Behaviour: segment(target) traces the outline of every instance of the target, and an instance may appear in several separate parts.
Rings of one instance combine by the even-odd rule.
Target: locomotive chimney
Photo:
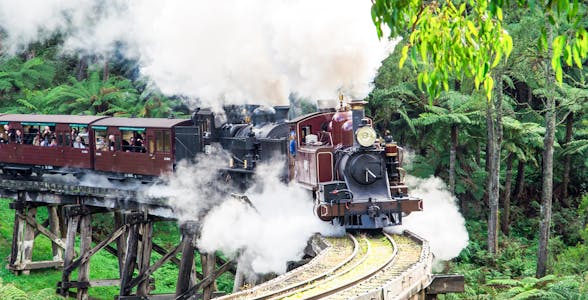
[[[278,123],[282,123],[286,121],[288,117],[289,107],[290,106],[274,106],[275,112],[276,110],[275,117],[275,122]]]
[[[353,131],[355,135],[355,133],[362,123],[362,119],[366,118],[365,117],[364,107],[367,102],[362,100],[352,100],[350,103],[352,113]]]

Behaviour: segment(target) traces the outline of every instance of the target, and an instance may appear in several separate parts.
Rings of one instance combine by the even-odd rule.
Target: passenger
[[[115,151],[115,136],[111,134],[111,136],[110,134],[108,138],[109,140],[109,144],[108,144],[110,152],[111,151]]]
[[[34,137],[32,142],[33,146],[41,146],[41,137],[39,133],[37,133]]]
[[[23,135],[21,130],[17,129],[16,132],[14,140],[14,142],[18,144],[22,144],[23,142]]]
[[[122,141],[122,150],[126,152],[130,152],[131,151],[131,147],[129,142],[124,139]]]
[[[15,141],[15,130],[8,125],[4,125],[5,134],[7,135],[7,141],[11,143]]]
[[[88,135],[88,131],[86,127],[83,127],[81,131],[81,132],[78,133],[78,136],[81,136],[83,140],[88,138],[89,134]]]
[[[4,133],[0,133],[0,144],[6,144],[9,142],[5,139],[4,134]]]
[[[45,141],[47,145],[49,145],[51,140],[52,134],[52,133],[49,126],[45,126],[43,131],[41,135],[41,138]]]
[[[76,136],[75,140],[73,144],[73,147],[79,149],[84,149],[86,148],[81,137],[80,136]]]
[[[34,138],[38,132],[38,129],[34,127],[30,127],[28,128],[28,132],[29,133],[25,134],[24,143],[27,144],[32,144]]]
[[[52,136],[51,141],[49,145],[49,147],[55,147],[59,144],[57,144],[57,140],[54,136],[53,138]]]
[[[136,139],[134,136],[130,138],[130,143],[129,148],[131,152],[137,152],[135,148],[136,140]]]
[[[104,138],[100,137],[97,138],[96,146],[96,150],[104,151],[108,150],[108,146],[105,143]]]
[[[77,138],[79,133],[77,128],[73,127],[70,134],[72,143],[73,146],[73,143],[76,139]]]
[[[139,152],[144,153],[146,152],[146,148],[143,146],[143,142],[141,138],[137,138],[135,142],[135,152]]]

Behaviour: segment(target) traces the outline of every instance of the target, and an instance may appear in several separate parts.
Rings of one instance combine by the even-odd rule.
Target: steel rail
[[[359,251],[359,243],[353,235],[347,234],[348,239],[352,241],[353,245],[353,252],[343,260],[333,267],[322,273],[312,277],[288,285],[284,287],[279,287],[281,283],[291,280],[297,276],[308,271],[313,268],[312,261],[310,263],[262,284],[251,289],[227,295],[216,299],[220,300],[239,299],[267,299],[292,291],[316,281],[326,278],[338,270],[342,268],[356,257]],[[329,255],[333,249],[332,245],[312,260],[315,261],[323,256]],[[263,290],[270,290],[266,292]],[[260,293],[259,296],[255,294]],[[273,289],[277,286],[277,289]]]

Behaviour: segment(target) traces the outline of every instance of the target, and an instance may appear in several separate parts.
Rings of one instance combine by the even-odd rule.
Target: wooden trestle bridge
[[[153,242],[153,222],[176,220],[174,214],[165,199],[148,197],[140,191],[111,188],[102,188],[38,181],[0,179],[0,196],[13,199],[9,205],[15,212],[12,246],[7,268],[17,274],[29,274],[31,270],[47,268],[62,268],[62,278],[57,284],[57,294],[80,299],[89,299],[88,290],[93,287],[106,286],[120,286],[120,291],[117,299],[123,300],[140,299],[210,299],[217,296],[215,281],[224,272],[236,272],[237,267],[234,262],[225,260],[212,253],[200,253],[195,245],[199,227],[196,222],[186,222],[180,225],[181,241],[170,249],[165,249]],[[425,282],[404,299],[434,298],[438,294],[463,290],[463,276],[433,276],[430,272],[430,265],[425,265]],[[119,279],[90,279],[90,258],[100,250],[109,252],[118,258]],[[176,264],[179,268],[175,294],[151,294],[154,284],[151,274],[167,262]],[[101,240],[93,233],[92,216],[105,213],[114,214],[115,227],[108,236]],[[35,237],[41,233],[52,241],[53,260],[32,261]],[[37,210],[42,207],[47,208],[48,218],[43,222],[38,221]],[[193,264],[198,252],[202,265],[202,272],[197,272]],[[151,264],[152,251],[161,255],[160,259]],[[77,269],[77,278],[72,278],[73,271]],[[181,253],[181,258],[176,257]]]

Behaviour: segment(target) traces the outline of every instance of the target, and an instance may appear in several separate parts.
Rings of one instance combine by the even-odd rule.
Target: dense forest
[[[459,201],[458,205],[467,222],[470,244],[455,260],[445,264],[442,271],[461,273],[466,276],[466,293],[445,298],[508,299],[588,299],[588,63],[586,56],[588,45],[586,6],[575,1],[551,10],[533,2],[506,3],[498,2],[499,6],[486,8],[501,20],[500,34],[508,32],[510,43],[495,45],[499,52],[492,52],[487,56],[475,53],[456,58],[431,45],[438,41],[433,38],[424,46],[412,37],[413,32],[399,30],[391,32],[405,37],[384,62],[374,81],[374,89],[368,97],[368,107],[379,131],[390,130],[397,141],[413,154],[406,171],[418,177],[436,176],[443,179]],[[77,114],[152,117],[184,116],[190,113],[181,96],[164,95],[147,79],[139,75],[137,62],[115,54],[109,56],[64,54],[59,50],[63,39],[57,35],[47,41],[32,44],[16,56],[0,55],[0,113]],[[10,276],[9,283],[0,281],[0,291],[26,297],[25,289],[31,298],[53,293],[32,291],[27,281]],[[445,69],[434,67],[436,52],[447,54]],[[296,101],[294,111],[308,110],[309,103]],[[410,27],[393,19],[384,19],[384,23]],[[9,224],[2,224],[2,233],[10,234]],[[454,29],[451,22],[436,25]],[[466,50],[454,48],[455,56]],[[570,36],[567,44],[559,36]],[[468,63],[456,64],[460,60],[471,59]],[[454,7],[462,16],[468,13]],[[476,10],[464,4],[464,10]],[[424,15],[418,8],[413,14]],[[481,37],[479,47],[484,47]]]

